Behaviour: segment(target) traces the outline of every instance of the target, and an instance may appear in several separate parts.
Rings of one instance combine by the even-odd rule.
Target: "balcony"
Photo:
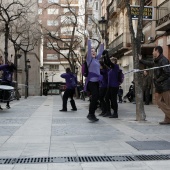
[[[124,33],[123,33],[120,35],[109,44],[109,55],[114,55],[114,57],[119,57],[121,56],[130,49],[131,45],[131,41],[130,34]]]
[[[158,6],[157,18],[156,25],[156,31],[166,31],[170,29],[170,0],[167,0],[165,1],[161,4]]]
[[[109,10],[109,14],[110,16],[109,17],[111,18],[115,15],[117,14],[117,7],[116,2],[115,0],[111,6],[110,6]]]

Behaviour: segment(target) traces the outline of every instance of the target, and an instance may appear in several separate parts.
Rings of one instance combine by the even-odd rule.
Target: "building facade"
[[[48,74],[48,78],[47,78],[49,82],[62,82],[65,80],[60,77],[61,73],[65,72],[65,68],[70,67],[67,59],[68,55],[73,55],[73,58],[78,53],[76,48],[75,48],[74,44],[76,44],[76,37],[78,37],[77,27],[78,27],[77,21],[74,20],[79,20],[78,16],[79,10],[79,1],[77,0],[39,0],[39,18],[42,28],[42,33],[43,33],[41,49],[41,51],[42,49],[41,56],[42,61],[41,62],[44,69],[43,71],[42,69],[43,80],[41,81],[45,81],[45,72],[47,76]],[[69,52],[73,49],[74,47],[74,54]],[[71,46],[72,41],[74,41],[74,43],[72,47]]]

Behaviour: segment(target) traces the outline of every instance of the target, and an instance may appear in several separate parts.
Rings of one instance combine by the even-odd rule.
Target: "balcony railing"
[[[165,31],[169,29],[170,25],[170,0],[167,0],[165,1],[161,4],[158,6],[157,15],[157,17],[156,28],[157,26],[156,30],[159,31]]]
[[[109,53],[112,54],[110,55],[115,54],[119,52],[119,54],[122,53],[126,52],[130,46],[131,45],[131,41],[130,34],[124,33],[123,33],[120,35],[109,44]]]

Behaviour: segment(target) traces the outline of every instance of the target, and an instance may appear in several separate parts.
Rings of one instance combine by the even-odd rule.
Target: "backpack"
[[[118,80],[119,84],[122,84],[124,80],[124,75],[121,69],[119,69],[118,76]]]
[[[85,77],[87,77],[89,72],[88,69],[92,61],[92,59],[89,65],[88,66],[86,60],[82,65],[82,75]]]

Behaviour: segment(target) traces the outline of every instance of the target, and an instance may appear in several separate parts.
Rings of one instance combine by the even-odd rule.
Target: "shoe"
[[[59,111],[63,112],[67,112],[67,110],[63,109],[59,110]]]
[[[112,115],[110,114],[112,113],[108,112],[107,113],[102,116],[104,117],[108,117]]]
[[[158,123],[161,125],[166,125],[170,124],[170,122],[163,121]]]
[[[77,109],[70,109],[73,111],[77,111]]]
[[[118,118],[118,114],[114,114],[110,116],[108,117],[110,118]]]
[[[6,108],[9,109],[11,108],[10,105],[6,105]]]
[[[101,113],[97,116],[102,116],[106,114],[102,112],[103,113]]]
[[[95,122],[99,120],[99,119],[94,116],[88,115],[87,117],[90,121]]]

